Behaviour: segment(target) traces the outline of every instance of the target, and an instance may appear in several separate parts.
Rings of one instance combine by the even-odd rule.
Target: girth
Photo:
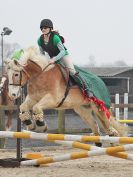
[[[57,108],[61,106],[64,102],[69,92],[70,88],[74,87],[78,87],[76,83],[71,76],[69,70],[67,68],[60,64],[58,64],[58,68],[59,67],[62,74],[66,83],[66,89],[64,95],[64,96],[61,101],[58,105]]]

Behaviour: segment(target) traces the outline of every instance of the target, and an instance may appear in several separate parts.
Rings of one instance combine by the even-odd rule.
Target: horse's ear
[[[13,69],[14,67],[16,71],[21,71],[23,67],[19,62],[18,60],[13,60],[13,65],[14,63]],[[11,65],[11,67],[12,67],[12,66]]]
[[[4,60],[4,63],[7,65],[11,60],[12,59],[6,58],[8,59]]]
[[[13,60],[14,64],[17,65],[19,64],[17,60]]]

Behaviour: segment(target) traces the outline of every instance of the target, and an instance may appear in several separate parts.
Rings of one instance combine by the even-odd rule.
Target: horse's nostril
[[[11,95],[15,97],[17,95],[14,93]]]

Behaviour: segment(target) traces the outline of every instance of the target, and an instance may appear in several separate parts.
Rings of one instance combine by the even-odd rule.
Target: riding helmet
[[[43,19],[40,24],[40,29],[42,29],[44,27],[48,27],[52,29],[53,29],[53,22],[49,19]]]

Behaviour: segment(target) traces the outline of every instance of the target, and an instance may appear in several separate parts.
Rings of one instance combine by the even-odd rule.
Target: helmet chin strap
[[[47,35],[47,36],[51,33],[52,29],[51,27],[50,30],[46,35]]]

